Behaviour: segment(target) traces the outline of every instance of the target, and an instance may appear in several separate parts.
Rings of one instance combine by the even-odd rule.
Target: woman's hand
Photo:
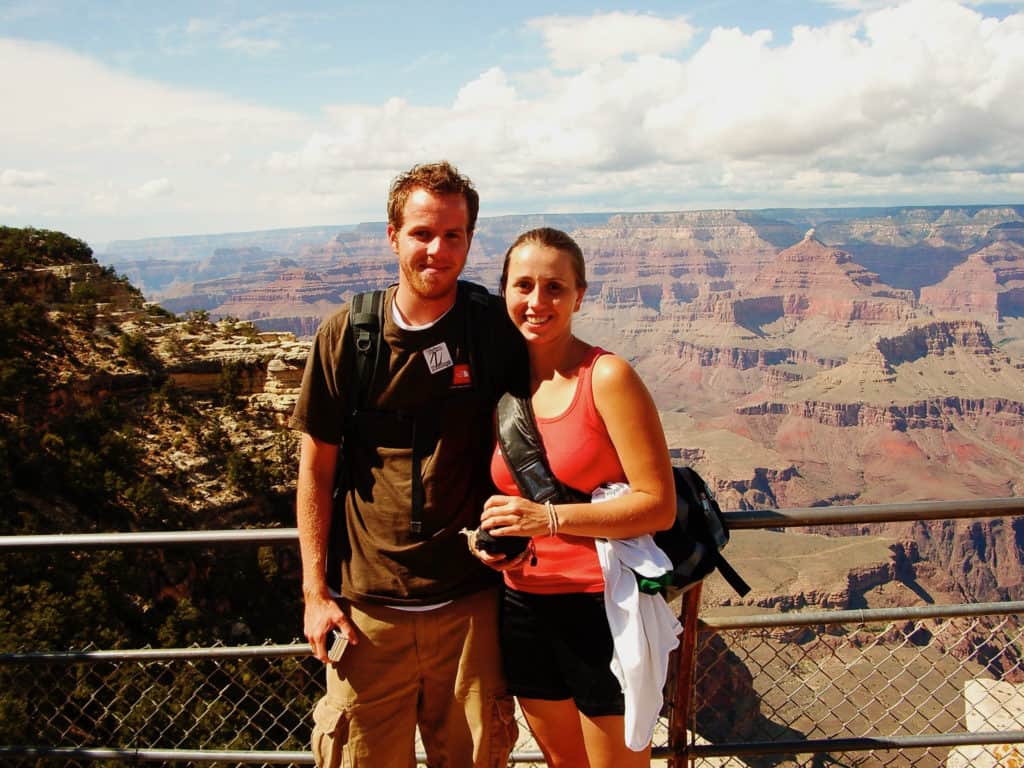
[[[536,537],[547,536],[550,532],[550,520],[546,507],[542,504],[517,496],[493,495],[485,501],[480,526],[496,537],[510,535]]]
[[[472,554],[484,564],[497,571],[505,571],[517,567],[523,563],[529,554],[529,547],[521,553],[511,558],[502,553],[492,554],[477,547],[476,537],[479,529],[471,531],[465,528],[462,532],[466,535],[469,548]]]

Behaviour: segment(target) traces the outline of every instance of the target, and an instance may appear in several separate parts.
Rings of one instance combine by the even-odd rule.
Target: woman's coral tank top
[[[563,414],[550,418],[538,418],[537,423],[552,471],[561,482],[588,494],[603,483],[624,482],[626,478],[603,421],[594,404],[592,384],[593,368],[597,358],[608,352],[593,346],[581,365],[573,400]],[[603,591],[604,584],[593,538],[559,534],[555,537],[543,536],[535,537],[536,565],[527,560],[521,567],[504,572],[505,583],[515,590],[543,594]],[[491,478],[502,494],[521,495],[497,446],[491,460]]]

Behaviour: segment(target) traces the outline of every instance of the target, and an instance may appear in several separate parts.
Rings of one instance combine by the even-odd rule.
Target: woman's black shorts
[[[603,594],[577,593],[546,595],[521,592],[505,587],[502,605],[500,634],[504,669],[510,693],[522,697],[549,700],[573,699],[581,713],[591,717],[624,714],[624,698],[619,684],[609,667],[613,652],[613,643],[606,616]]]

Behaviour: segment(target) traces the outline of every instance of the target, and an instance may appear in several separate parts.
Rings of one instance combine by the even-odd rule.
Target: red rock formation
[[[931,306],[935,311],[954,312],[978,316],[995,322],[1006,316],[1024,316],[1024,246],[1011,240],[1007,239],[996,242],[973,254],[963,263],[953,268],[944,280],[934,285],[920,288],[921,303]]]
[[[893,289],[881,282],[876,274],[855,263],[849,253],[829,247],[815,238],[811,229],[800,243],[784,250],[748,284],[743,287],[748,295],[778,297],[782,305],[782,312],[786,317],[805,318],[819,315],[837,322],[887,322],[904,320],[914,316],[915,302],[912,291]]]
[[[928,560],[942,572],[950,576],[955,587],[970,601],[989,602],[1024,599],[1024,518],[975,520],[925,521],[909,524],[913,539],[922,558]]]
[[[588,279],[602,306],[608,308],[646,306],[665,312],[679,310],[681,304],[699,295],[731,288],[736,279],[744,279],[774,257],[775,247],[750,223],[744,222],[736,211],[695,211],[697,212],[624,214],[612,216],[605,224],[582,227],[572,233],[587,256]],[[769,224],[761,221],[760,227],[769,228]]]
[[[927,428],[945,430],[951,429],[950,416],[990,417],[998,414],[1024,430],[1024,403],[1001,398],[977,399],[947,397],[896,405],[876,406],[860,403],[842,403],[815,401],[788,403],[770,402],[738,407],[736,413],[747,416],[786,415],[809,419],[825,425],[839,427],[858,427],[879,426],[898,431]]]
[[[899,336],[879,339],[874,345],[890,366],[914,360],[929,354],[941,354],[955,347],[959,347],[980,355],[992,354],[994,350],[990,337],[982,324],[975,321],[955,321],[951,322],[935,322],[911,328]]]
[[[680,340],[676,346],[676,355],[685,362],[695,364],[701,367],[725,366],[739,370],[746,370],[752,368],[766,368],[788,363],[809,364],[822,368],[830,368],[840,365],[842,361],[817,357],[805,350],[797,350],[784,348],[774,349],[758,349],[727,347],[711,347]]]

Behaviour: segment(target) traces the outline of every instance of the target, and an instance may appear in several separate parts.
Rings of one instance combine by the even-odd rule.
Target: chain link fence
[[[1017,692],[1015,683],[1024,681],[1024,634],[1015,615],[976,616],[734,629],[701,625],[697,641],[694,701],[689,724],[691,743],[731,746],[742,756],[694,758],[697,766],[931,766],[1014,765],[993,759],[998,747],[976,748],[986,763],[965,747],[818,753],[749,754],[751,744],[916,736],[971,731],[1002,731],[1024,728],[1024,693]],[[323,689],[322,666],[309,656],[306,644],[268,645],[261,646],[11,655],[0,658],[0,690],[5,691],[0,719],[0,744],[126,750],[203,750],[212,753],[301,753],[292,763],[308,763],[309,713]],[[9,765],[113,766],[135,763],[127,752],[120,757],[7,756]],[[512,760],[519,765],[543,765],[521,717],[520,736]],[[667,746],[667,721],[654,737],[657,753]],[[225,766],[242,762],[209,758],[202,761]],[[264,764],[281,764],[277,756]]]
[[[665,716],[653,739],[657,765],[670,753],[669,740],[688,751],[685,758],[668,758],[669,765],[740,766],[910,766],[914,768],[1024,765],[1024,673],[1023,602],[878,610],[696,617],[696,599],[687,610],[685,646],[697,649],[683,658],[671,721]],[[307,644],[269,645],[123,651],[90,649],[68,653],[13,653],[0,655],[0,764],[38,768],[51,766],[198,765],[311,765],[308,744],[312,707],[323,691],[322,666],[309,656]],[[1020,499],[830,510],[805,510],[736,514],[737,527],[820,524],[846,515],[850,520],[921,519],[943,515],[1024,514]],[[291,542],[294,530],[158,534],[6,537],[6,549],[139,546]],[[543,762],[520,715],[520,737],[512,757],[517,765],[540,766]]]
[[[323,666],[309,655],[308,644],[123,651],[86,651],[63,654],[20,654],[0,657],[0,745],[43,745],[63,751],[46,756],[45,750],[25,755],[4,755],[3,765],[34,766],[95,766],[132,764],[148,753],[172,750],[202,750],[212,753],[203,762],[217,765],[313,763],[308,750],[312,707],[324,691]],[[520,731],[512,762],[528,766],[544,765],[521,714],[516,712]],[[252,758],[214,760],[215,753],[253,753]],[[658,729],[655,744],[665,746],[667,735],[664,725]],[[260,763],[256,752],[276,753],[270,762]],[[106,748],[124,751],[123,755],[103,757]],[[79,757],[62,750],[88,750]],[[182,764],[171,759],[165,764]]]
[[[309,714],[322,686],[320,663],[309,657],[307,644],[292,647],[278,646],[140,651],[27,655],[17,662],[0,665],[0,689],[7,691],[8,711],[3,712],[0,739],[5,744],[24,744],[85,748],[231,750],[308,750]],[[82,762],[54,758],[53,765],[78,765]]]
[[[896,619],[882,622],[856,621],[844,623],[844,612],[836,612],[835,622],[814,625],[731,628],[702,626],[698,639],[694,701],[689,726],[700,742],[762,745],[762,752],[778,743],[835,741],[838,751],[816,754],[796,752],[696,759],[697,766],[911,766],[918,768],[1006,765],[1019,767],[1022,753],[1012,745],[1003,745],[1004,760],[996,759],[1000,747],[971,748],[965,747],[913,748],[914,737],[965,732],[1022,731],[1024,725],[1024,676],[1021,654],[1024,636],[1017,615],[987,615]],[[841,751],[843,741],[869,739],[907,745],[897,751]],[[734,753],[747,751],[738,745]]]

